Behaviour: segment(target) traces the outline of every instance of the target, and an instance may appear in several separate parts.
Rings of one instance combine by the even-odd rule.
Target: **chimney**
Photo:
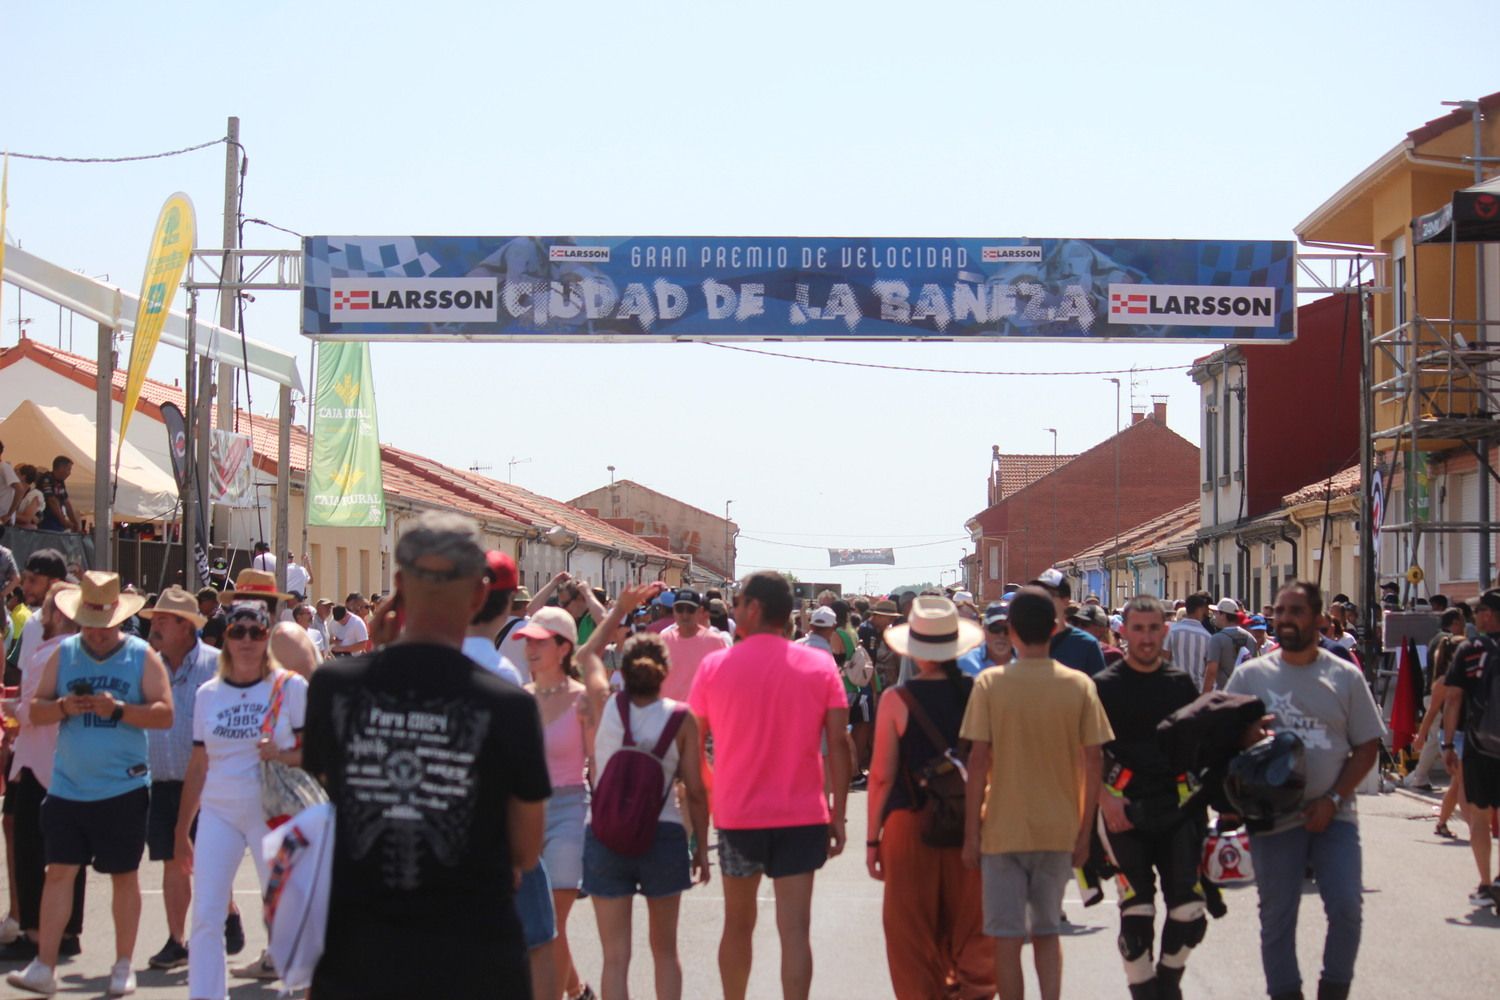
[[[1142,421],[1145,417],[1144,411],[1139,409],[1132,409],[1131,418],[1131,422],[1132,426]]]
[[[1164,426],[1166,422],[1167,404],[1168,396],[1164,394],[1155,394],[1152,396],[1153,410],[1153,419],[1158,423]]]
[[[988,487],[988,502],[991,507],[1002,500],[1001,481],[1000,456],[998,444],[992,446],[992,458],[990,476]]]

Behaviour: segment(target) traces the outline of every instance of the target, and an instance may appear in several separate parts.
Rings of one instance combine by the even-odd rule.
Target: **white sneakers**
[[[33,959],[22,971],[7,973],[6,982],[14,987],[36,993],[49,996],[57,991],[57,983],[54,970],[37,959]]]
[[[130,959],[126,958],[118,960],[111,970],[107,992],[110,997],[121,997],[135,992],[137,988],[136,976],[132,968]]]
[[[48,996],[53,995],[57,990],[57,981],[54,969],[34,958],[22,971],[9,973],[6,977],[7,984],[17,988]],[[131,962],[128,958],[117,961],[111,970],[106,994],[112,997],[121,997],[135,992],[137,988],[136,977],[131,967]]]
[[[17,920],[8,913],[2,922],[0,920],[0,945],[5,945],[13,942],[20,936],[20,929]]]

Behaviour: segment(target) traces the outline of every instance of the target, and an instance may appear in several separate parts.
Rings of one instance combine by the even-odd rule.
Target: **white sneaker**
[[[1479,907],[1488,906],[1494,904],[1495,900],[1493,895],[1491,886],[1487,885],[1481,885],[1469,894],[1468,900],[1470,904]]]
[[[20,930],[18,922],[12,915],[7,914],[3,921],[0,921],[0,945],[9,944],[16,940],[20,934]]]
[[[243,965],[229,968],[230,973],[233,978],[248,979],[266,981],[274,981],[279,977],[267,951],[263,950],[259,958]]]
[[[56,992],[57,984],[54,970],[37,959],[33,959],[21,972],[11,972],[5,978],[9,985],[32,992],[50,996]]]
[[[117,997],[124,996],[135,992],[137,988],[136,976],[132,968],[130,959],[124,958],[117,961],[111,970],[107,992],[108,996]]]

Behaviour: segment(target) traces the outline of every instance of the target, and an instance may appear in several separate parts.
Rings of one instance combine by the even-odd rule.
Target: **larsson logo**
[[[330,279],[330,319],[335,322],[382,324],[424,323],[465,321],[476,322],[492,322],[498,319],[498,291],[496,278],[402,278],[351,277]]]
[[[1276,326],[1275,289],[1250,287],[1110,284],[1108,323],[1147,326],[1260,327]]]

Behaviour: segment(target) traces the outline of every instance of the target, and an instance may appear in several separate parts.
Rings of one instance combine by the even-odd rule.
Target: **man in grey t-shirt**
[[[1362,864],[1354,797],[1357,786],[1375,764],[1385,727],[1361,671],[1318,646],[1317,622],[1322,609],[1321,593],[1315,583],[1297,582],[1285,586],[1276,597],[1275,614],[1279,651],[1242,664],[1229,680],[1226,691],[1260,698],[1274,718],[1272,729],[1296,732],[1305,746],[1306,782],[1303,811],[1278,821],[1270,831],[1252,834],[1251,847],[1260,902],[1262,964],[1271,997],[1300,996],[1302,982],[1296,959],[1296,926],[1305,872],[1310,865],[1317,873],[1317,885],[1329,920],[1319,997],[1328,1000],[1347,998],[1359,947],[1362,900]]]
[[[1204,689],[1224,688],[1237,665],[1243,660],[1258,655],[1258,647],[1253,637],[1239,625],[1241,610],[1239,604],[1231,598],[1225,598],[1216,605],[1214,613],[1218,630],[1210,638],[1208,648],[1204,682]]]

